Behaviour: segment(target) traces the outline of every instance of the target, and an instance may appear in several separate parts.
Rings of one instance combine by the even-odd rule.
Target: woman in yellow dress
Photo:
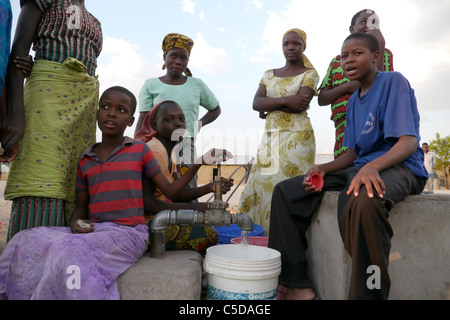
[[[286,63],[284,67],[277,69],[271,69],[265,72],[261,80],[253,102],[253,109],[259,112],[261,118],[266,119],[266,123],[262,140],[257,152],[256,163],[253,164],[247,184],[241,196],[239,206],[239,212],[247,214],[252,218],[253,222],[264,227],[267,235],[269,231],[271,200],[273,191],[276,184],[286,179],[306,173],[308,169],[314,165],[315,159],[315,138],[312,126],[307,114],[310,102],[316,92],[319,77],[317,72],[309,60],[303,53],[306,47],[306,35],[301,29],[290,29],[284,34],[282,45]]]

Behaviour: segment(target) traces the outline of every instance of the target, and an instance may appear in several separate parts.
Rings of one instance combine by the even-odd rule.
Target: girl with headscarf
[[[162,172],[170,183],[179,177],[180,171],[177,149],[186,129],[186,120],[182,109],[177,103],[171,100],[165,100],[155,105],[145,118],[141,129],[135,136],[135,140],[143,141],[149,146],[158,162]],[[188,203],[186,202],[215,191],[214,182],[200,187],[184,189],[174,201],[169,200],[160,190],[152,185],[148,178],[144,183],[144,196],[145,218],[146,224],[150,223],[156,213],[165,210],[192,209],[204,212],[207,208],[206,203]],[[206,226],[183,226],[174,225],[166,227],[166,250],[181,249],[195,250],[205,254],[208,247],[217,243],[218,239],[217,233],[214,228]],[[233,185],[232,180],[224,179],[222,192],[226,193]]]
[[[239,201],[238,212],[248,214],[255,223],[264,227],[266,234],[269,232],[271,199],[275,185],[283,180],[306,173],[308,169],[314,165],[315,157],[315,135],[307,112],[311,100],[315,94],[319,78],[318,74],[309,60],[303,53],[306,47],[306,35],[301,29],[290,29],[283,35],[282,46],[286,62],[284,67],[277,69],[271,69],[265,72],[261,80],[253,102],[253,109],[260,113],[260,117],[267,120],[261,143],[257,152],[256,163],[253,164],[248,181]]]
[[[196,136],[200,128],[212,122],[217,119],[221,112],[219,102],[213,93],[201,79],[193,77],[191,72],[188,67],[189,58],[194,44],[192,39],[184,35],[177,33],[170,33],[165,36],[162,45],[164,62],[163,69],[167,71],[164,76],[157,78],[153,78],[146,80],[140,92],[139,103],[140,115],[136,127],[136,133],[141,129],[144,119],[150,110],[158,103],[165,100],[174,100],[182,109],[186,118],[186,133],[184,137],[182,151],[183,155],[182,164],[183,167],[188,167],[196,158],[195,142]],[[201,106],[207,110],[206,114],[199,120],[199,107]],[[197,187],[196,179],[195,177],[188,187]]]

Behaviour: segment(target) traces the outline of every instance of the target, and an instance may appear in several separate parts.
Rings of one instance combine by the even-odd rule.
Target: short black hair
[[[344,43],[349,40],[354,39],[358,39],[363,41],[372,53],[380,50],[379,44],[377,39],[373,35],[366,33],[354,33],[350,35],[345,39]]]
[[[169,105],[174,105],[172,104],[179,106],[181,108],[178,103],[172,100],[166,100],[164,101],[160,104],[158,109],[154,117],[155,121],[157,117],[160,113],[159,111],[163,109],[165,107]]]
[[[129,90],[123,87],[119,86],[114,86],[105,90],[102,94],[100,98],[101,101],[104,96],[104,95],[112,91],[118,91],[123,93],[127,95],[131,100],[132,106],[131,104],[132,110],[132,114],[134,114],[136,110],[137,104],[137,100],[134,94]]]
[[[356,13],[352,18],[351,22],[351,26],[355,26],[356,22],[356,21],[359,17],[360,15],[369,11],[372,11],[370,12],[375,13],[375,11],[370,9],[365,9],[363,10],[362,10]]]

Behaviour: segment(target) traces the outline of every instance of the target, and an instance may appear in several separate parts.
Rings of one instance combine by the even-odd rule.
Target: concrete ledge
[[[191,251],[167,251],[164,259],[155,259],[151,258],[149,252],[140,258],[137,263],[118,278],[118,288],[122,300],[199,300],[201,296],[202,266],[203,260],[199,253]]]
[[[450,195],[442,194],[427,195],[423,194],[409,197],[394,207],[390,214],[389,220],[394,231],[389,270],[392,284],[389,298],[393,300],[443,300],[450,299]],[[337,300],[342,300],[347,298],[351,267],[351,259],[343,247],[337,223],[337,206],[338,192],[326,192],[318,211],[315,215],[307,235],[310,249],[308,253],[310,275],[316,290],[322,299]]]

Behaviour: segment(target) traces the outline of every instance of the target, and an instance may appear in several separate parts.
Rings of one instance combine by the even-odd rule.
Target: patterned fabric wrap
[[[8,62],[10,51],[11,30],[12,20],[12,14],[10,0],[0,0],[0,94],[4,84],[4,78],[6,75]]]
[[[124,226],[108,222],[95,224],[95,231],[87,234],[73,234],[69,228],[43,227],[26,230],[15,235],[7,245],[0,257],[0,300],[120,300],[117,284],[117,278],[129,268],[134,265],[147,249],[148,245],[148,227],[143,224],[133,227]]]
[[[346,124],[346,109],[348,101],[351,95],[347,94],[336,99],[331,105],[331,119],[334,123],[335,127],[335,136],[334,157],[336,159],[343,155],[347,149],[347,148],[343,146],[343,140]],[[330,62],[329,67],[320,87],[322,89],[327,87],[334,88],[351,81],[344,75],[344,73],[340,63],[341,58],[339,54]],[[393,62],[393,54],[389,49],[385,49],[384,60],[385,72],[394,71]]]
[[[74,203],[76,198],[75,188],[77,161],[82,151],[95,142],[96,136],[96,113],[99,95],[99,85],[98,80],[87,73],[85,66],[75,59],[68,59],[62,64],[55,62],[40,60],[36,61],[31,74],[26,83],[24,91],[25,121],[25,131],[23,139],[18,143],[19,151],[18,156],[11,164],[5,194],[5,199],[11,200],[15,198],[26,196],[48,197],[61,199]]]
[[[10,220],[7,238],[7,242],[17,233],[23,230],[44,226],[61,227],[66,226],[65,221],[64,200],[52,198],[34,197],[20,197],[12,200]]]
[[[275,185],[283,180],[303,174],[315,163],[315,138],[312,126],[306,112],[296,114],[274,111],[268,114],[262,140],[258,148],[256,162],[253,164],[249,178],[241,196],[239,203],[238,211],[249,215],[253,222],[264,227],[266,234],[269,230],[271,198]],[[315,70],[309,70],[302,74],[292,77],[277,77],[273,75],[273,70],[267,70],[260,83],[266,85],[267,97],[275,98],[298,94],[300,88],[304,86],[316,90],[320,78]]]
[[[189,250],[196,251],[202,254],[206,254],[206,249],[217,244],[218,240],[218,236],[216,230],[212,227],[200,225],[193,226],[185,225],[172,225],[166,227],[166,238],[165,242],[166,246],[165,249],[169,251],[172,250]],[[151,239],[151,232],[150,237]]]
[[[163,40],[162,44],[162,48],[164,55],[165,55],[171,50],[175,48],[183,49],[184,50],[190,55],[192,49],[194,44],[194,41],[190,38],[184,35],[177,33],[169,33],[171,34],[167,34]],[[187,76],[193,77],[192,76],[192,74],[188,68],[186,68],[185,72]],[[164,70],[166,67],[165,63],[162,68]]]

